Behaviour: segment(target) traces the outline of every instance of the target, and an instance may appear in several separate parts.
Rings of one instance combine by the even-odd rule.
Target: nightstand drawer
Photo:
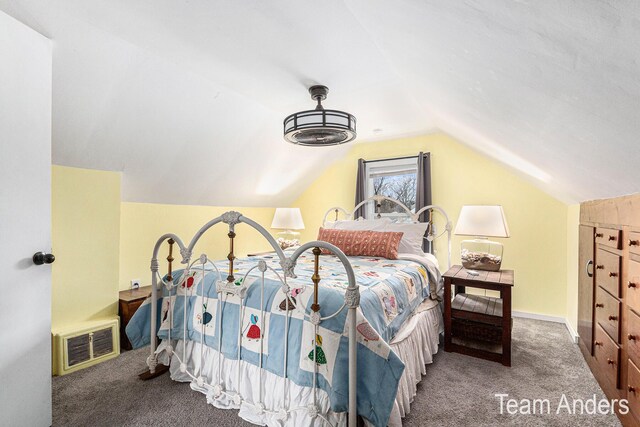
[[[607,334],[599,325],[596,325],[594,345],[594,356],[600,368],[600,370],[611,384],[618,388],[620,348]]]
[[[122,304],[122,315],[126,321],[125,323],[128,323],[129,321],[133,316],[137,310],[143,303],[145,301],[144,299],[140,299],[140,300],[128,302],[129,303]]]
[[[597,286],[601,286],[614,296],[619,297],[621,296],[620,291],[620,257],[602,249],[598,249],[596,254],[595,277],[595,282]]]
[[[597,323],[617,342],[619,338],[619,328],[621,304],[617,299],[613,297],[600,287],[598,287],[596,295],[595,307],[596,319]]]
[[[602,244],[616,249],[620,249],[621,235],[621,230],[613,229],[598,227],[595,233],[595,242],[598,244]]]

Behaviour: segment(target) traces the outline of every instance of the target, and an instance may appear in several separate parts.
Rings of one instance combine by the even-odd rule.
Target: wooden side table
[[[477,271],[478,275],[473,275],[461,266],[455,265],[444,274],[444,295],[445,351],[456,352],[493,361],[499,362],[506,366],[511,366],[511,335],[512,327],[511,294],[514,283],[514,272],[510,270],[502,270],[497,272]],[[500,292],[500,298],[495,298],[477,295],[465,294],[466,287],[494,290]],[[452,299],[451,285],[455,286],[455,295]]]
[[[131,350],[132,346],[127,337],[125,332],[125,328],[136,311],[140,306],[151,294],[151,286],[146,286],[133,290],[125,290],[119,292],[119,306],[120,326],[120,348],[126,350]]]

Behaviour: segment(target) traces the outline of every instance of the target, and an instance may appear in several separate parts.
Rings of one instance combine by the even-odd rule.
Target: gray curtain
[[[426,153],[420,152],[417,161],[417,180],[416,203],[416,211],[424,207],[432,204],[431,179],[430,157],[430,153]],[[425,239],[423,242],[423,250],[426,252],[432,253],[432,244]],[[428,219],[428,212],[423,212],[418,220],[425,223]]]
[[[365,198],[366,192],[366,179],[365,162],[362,158],[358,160],[357,174],[356,181],[355,206],[362,202]],[[366,219],[366,206],[362,206],[355,212],[354,219],[361,217]]]

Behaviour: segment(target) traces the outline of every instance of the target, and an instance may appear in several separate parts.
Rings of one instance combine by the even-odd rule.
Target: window
[[[408,207],[411,211],[415,212],[416,202],[417,176],[417,157],[411,157],[407,158],[374,161],[370,161],[365,164],[366,184],[366,198],[376,195],[383,195],[398,200]],[[378,209],[378,213],[382,216],[397,218],[404,218],[408,216],[401,207],[394,203],[386,201],[383,201]],[[373,218],[376,214],[376,205],[370,202],[367,206],[367,218]]]

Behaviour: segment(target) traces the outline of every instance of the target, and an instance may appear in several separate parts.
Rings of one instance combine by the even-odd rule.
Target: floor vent
[[[73,329],[54,333],[53,338],[53,371],[54,375],[63,375],[95,364],[119,355],[118,319],[114,319],[95,323],[85,324]]]

